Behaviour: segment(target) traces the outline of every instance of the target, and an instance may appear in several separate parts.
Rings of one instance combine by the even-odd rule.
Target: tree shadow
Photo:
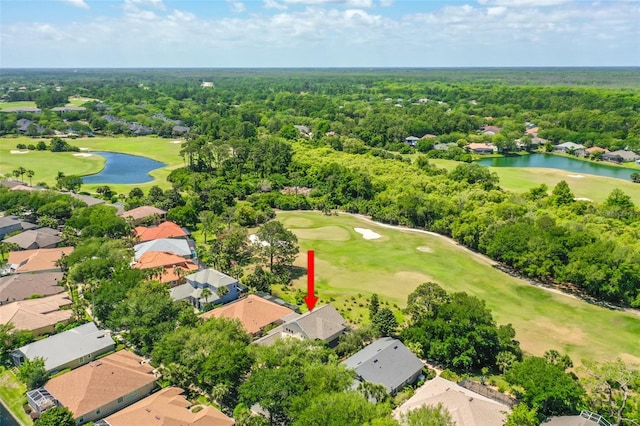
[[[307,268],[298,266],[292,266],[289,271],[290,271],[290,276],[292,280],[298,279],[306,275],[307,275]]]

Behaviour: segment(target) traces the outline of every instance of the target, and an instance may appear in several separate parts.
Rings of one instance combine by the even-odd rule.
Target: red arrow
[[[307,254],[308,260],[308,278],[307,295],[304,300],[310,312],[313,310],[318,300],[314,293],[314,250],[309,250]]]

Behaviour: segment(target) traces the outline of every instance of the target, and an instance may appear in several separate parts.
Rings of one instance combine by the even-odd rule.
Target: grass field
[[[408,294],[424,281],[436,281],[448,291],[464,291],[486,300],[498,323],[512,323],[517,333],[517,338],[526,352],[539,355],[551,348],[570,354],[576,363],[583,359],[605,360],[620,356],[629,361],[640,362],[640,316],[598,307],[565,295],[544,290],[493,268],[491,261],[441,237],[386,228],[349,215],[326,216],[316,212],[280,212],[277,217],[298,236],[301,250],[297,265],[306,268],[306,250],[314,250],[316,259],[316,288],[321,304],[331,301],[353,322],[366,317],[366,302],[372,293],[376,293],[391,305],[405,306]],[[380,239],[366,240],[352,228],[369,228],[381,235]],[[306,275],[293,282],[294,289],[306,289]]]
[[[14,108],[35,108],[36,106],[35,102],[33,101],[16,101],[14,102],[0,102],[0,111],[7,109]]]
[[[105,159],[99,156],[83,157],[75,156],[71,153],[53,153],[46,151],[34,151],[24,154],[11,154],[18,143],[29,144],[37,143],[36,139],[25,137],[0,138],[0,174],[6,174],[21,166],[34,171],[33,183],[44,181],[50,185],[55,185],[55,179],[58,171],[62,171],[67,175],[77,174],[82,175],[97,173],[104,167]],[[135,137],[130,138],[122,137],[97,137],[93,138],[68,139],[69,144],[80,147],[88,148],[92,151],[107,151],[144,156],[164,163],[168,166],[150,172],[151,176],[155,178],[152,182],[141,184],[114,184],[110,185],[113,190],[120,193],[127,192],[132,188],[137,186],[145,190],[154,185],[158,185],[163,188],[169,188],[170,184],[165,180],[172,169],[182,166],[182,159],[179,154],[180,144],[171,143],[173,140],[154,137]],[[85,191],[94,191],[98,184],[86,184],[81,188]],[[48,143],[50,139],[44,139]]]
[[[5,405],[18,419],[22,425],[32,425],[33,423],[30,417],[24,411],[23,406],[26,402],[25,391],[26,393],[26,388],[24,384],[22,384],[10,370],[0,370],[0,397]]]
[[[567,182],[576,197],[586,198],[598,202],[604,201],[613,189],[619,188],[636,201],[640,200],[640,184],[620,179],[584,174],[580,178],[574,177],[578,174],[562,170],[547,168],[528,168],[490,167],[499,176],[501,188],[518,193],[526,192],[530,189],[541,184],[546,184],[550,191],[563,179]],[[452,160],[430,159],[429,161],[439,167],[451,170],[461,163]]]

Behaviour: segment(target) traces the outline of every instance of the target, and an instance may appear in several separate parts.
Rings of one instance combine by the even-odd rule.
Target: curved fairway
[[[314,250],[316,261],[316,287],[320,305],[334,299],[333,303],[352,321],[360,322],[368,315],[366,300],[375,292],[385,301],[404,308],[408,294],[427,279],[437,282],[449,292],[464,291],[485,300],[499,324],[512,323],[517,333],[517,338],[526,352],[540,355],[550,348],[570,354],[575,362],[579,363],[581,359],[605,360],[620,357],[628,361],[640,362],[640,316],[602,308],[568,296],[536,287],[523,280],[512,277],[492,267],[492,262],[443,237],[387,228],[349,215],[325,216],[318,212],[278,212],[278,218],[299,237],[301,253],[296,265],[306,267],[306,250]],[[355,227],[369,228],[382,236],[378,240],[366,240],[354,230]],[[340,228],[341,240],[332,240],[312,230],[327,229]],[[306,275],[294,281],[294,287],[306,290]],[[343,240],[344,233],[349,233],[350,239]]]

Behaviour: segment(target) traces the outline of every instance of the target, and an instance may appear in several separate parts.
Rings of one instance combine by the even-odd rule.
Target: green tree
[[[32,178],[35,174],[36,173],[32,170],[27,170],[26,173],[29,179],[29,185],[32,186]]]
[[[297,237],[290,231],[285,228],[281,222],[277,221],[271,221],[262,226],[257,233],[259,241],[256,245],[259,256],[269,267],[272,273],[275,269],[279,270],[290,267],[295,259],[299,252],[299,248],[297,244]]]
[[[541,421],[538,416],[537,410],[535,407],[530,409],[525,403],[521,403],[513,407],[511,414],[510,413],[504,426],[539,426]]]
[[[548,362],[545,358],[537,357],[527,357],[521,362],[516,362],[506,373],[505,377],[510,384],[519,386],[521,390],[516,392],[522,401],[532,408],[536,408],[542,416],[555,416],[575,413],[583,406],[584,390],[577,381],[560,366]]]
[[[34,426],[75,426],[76,424],[73,413],[69,409],[65,407],[53,407],[43,413],[39,418],[34,421]]]
[[[435,406],[428,406],[426,405],[414,410],[409,411],[401,415],[401,426],[454,426],[456,423],[448,410],[440,403]]]
[[[632,182],[636,183],[640,183],[640,173],[636,172],[633,172],[630,177]]]
[[[330,425],[353,426],[360,426],[386,414],[383,406],[377,406],[367,401],[361,394],[354,392],[345,392],[343,393],[337,393],[323,394],[311,401],[311,404],[301,412],[299,416],[293,424],[295,426],[321,426]]]
[[[377,314],[373,317],[372,322],[374,329],[378,335],[383,336],[390,336],[394,334],[398,326],[398,323],[391,309],[385,307],[379,310]]]
[[[49,376],[45,368],[45,363],[44,358],[37,357],[32,360],[25,359],[24,363],[18,368],[18,378],[25,383],[28,390],[31,390],[40,387],[48,380]]]
[[[378,295],[374,293],[371,297],[370,299],[369,308],[369,318],[371,321],[375,317],[378,312],[379,308],[379,300]]]
[[[432,282],[428,282],[420,285],[408,296],[407,305],[405,312],[410,316],[412,321],[416,322],[433,316],[437,307],[448,301],[448,296],[445,290],[437,284]]]
[[[491,171],[488,167],[484,167],[475,163],[466,163],[459,165],[449,173],[449,177],[453,180],[466,182],[470,184],[481,184],[485,190],[490,190],[496,187],[499,183],[499,179],[496,173]]]
[[[216,234],[218,231],[218,222],[217,218],[213,212],[204,210],[200,212],[199,217],[200,224],[203,235],[205,245],[207,242],[207,236],[212,234]]]
[[[563,180],[556,185],[552,191],[552,194],[550,199],[552,204],[556,206],[560,206],[570,204],[574,202],[574,195],[571,190],[567,182]]]

